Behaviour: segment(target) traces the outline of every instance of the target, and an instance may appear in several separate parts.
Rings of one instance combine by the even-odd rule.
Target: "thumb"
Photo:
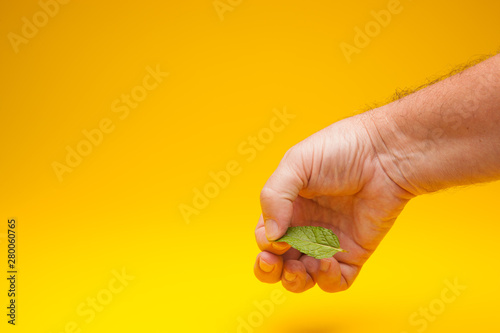
[[[284,235],[291,223],[293,212],[293,202],[297,197],[300,191],[305,185],[305,183],[300,175],[300,170],[304,170],[298,163],[302,158],[293,158],[298,154],[292,153],[290,149],[280,163],[278,167],[265,184],[260,194],[260,200],[263,218],[264,218],[265,230],[267,239],[271,241],[278,239]]]

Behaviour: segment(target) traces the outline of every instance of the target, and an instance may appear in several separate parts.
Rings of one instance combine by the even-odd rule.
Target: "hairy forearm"
[[[396,101],[361,115],[382,165],[393,181],[409,192],[416,195],[435,191],[453,186],[463,185],[500,179],[500,54],[460,73]]]

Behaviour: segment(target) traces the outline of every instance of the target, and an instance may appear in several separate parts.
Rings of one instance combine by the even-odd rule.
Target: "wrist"
[[[405,190],[415,195],[428,193],[451,187],[495,180],[500,179],[500,139],[498,128],[500,121],[500,66],[500,57],[496,56],[457,75],[448,78],[389,104],[362,114],[362,118],[371,140],[375,152],[388,177]]]
[[[421,142],[412,137],[408,131],[404,129],[404,122],[407,118],[402,109],[401,101],[397,101],[367,112],[363,113],[361,120],[367,131],[372,145],[379,162],[389,178],[397,185],[414,196],[432,192],[434,191],[426,187],[418,178],[415,161],[423,161],[425,157],[425,147],[430,142]]]

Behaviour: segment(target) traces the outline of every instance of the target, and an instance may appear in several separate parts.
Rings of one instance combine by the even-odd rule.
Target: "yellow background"
[[[411,314],[440,296],[445,280],[457,280],[468,288],[427,327],[425,332],[498,331],[499,270],[498,265],[499,204],[500,183],[480,185],[417,198],[411,202],[349,291],[329,295],[316,288],[303,294],[288,293],[279,285],[263,285],[253,275],[253,261],[258,252],[252,233],[260,213],[259,191],[289,147],[329,124],[390,96],[395,88],[415,86],[481,54],[498,51],[499,1],[401,1],[402,11],[348,64],[338,45],[342,42],[353,44],[354,29],[374,20],[369,11],[387,9],[387,1],[242,1],[220,19],[211,1],[73,1],[60,7],[59,12],[15,53],[7,36],[11,32],[21,35],[22,17],[30,19],[42,9],[36,0],[0,3],[0,185],[0,219],[18,218],[18,315],[16,327],[6,324],[6,281],[1,282],[1,332],[65,332],[65,324],[75,320],[82,332],[238,332],[238,317],[245,320],[257,310],[253,302],[269,300],[272,290],[283,290],[286,299],[253,332],[329,333],[346,332],[418,332],[408,321]],[[201,189],[210,180],[209,172],[222,170],[231,159],[240,162],[243,171],[188,224],[179,213],[179,204],[191,204],[194,188]],[[116,128],[60,183],[51,166],[54,161],[64,163],[67,145],[74,148],[84,137],[81,131],[96,128],[103,117],[111,119]],[[111,110],[111,103],[142,83],[148,66],[171,73],[124,121]],[[249,163],[237,150],[237,146],[269,125],[274,109],[286,109],[297,117]],[[136,278],[87,324],[75,309],[89,297],[95,297],[122,267]],[[5,224],[0,229],[2,272],[6,270]]]

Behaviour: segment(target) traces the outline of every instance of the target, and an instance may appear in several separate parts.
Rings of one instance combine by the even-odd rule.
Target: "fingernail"
[[[290,281],[288,282],[293,282],[296,278],[296,274],[291,273],[285,270],[284,272],[284,276],[285,280]]]
[[[277,222],[273,220],[270,219],[265,221],[265,228],[266,236],[268,240],[274,240],[278,238],[279,236],[279,230]]]
[[[271,244],[271,245],[275,250],[280,251],[281,251],[287,248],[288,246],[288,244],[287,243],[279,242],[274,242],[272,243]]]
[[[259,266],[261,270],[267,273],[271,272],[274,268],[274,265],[272,265],[268,263],[261,258],[259,260]]]
[[[324,272],[327,272],[329,269],[331,265],[331,264],[330,260],[325,259],[321,259],[320,262],[320,270]]]

